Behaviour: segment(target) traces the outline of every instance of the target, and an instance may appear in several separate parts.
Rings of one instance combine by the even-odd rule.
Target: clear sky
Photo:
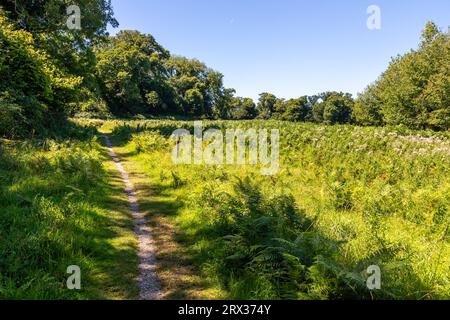
[[[428,20],[434,20],[445,32],[450,24],[450,0],[257,0],[113,0],[115,15],[121,25],[111,33],[124,29],[134,29],[153,35],[157,41],[173,54],[198,59],[224,74],[225,85],[236,89],[239,96],[257,98],[260,92],[270,92],[281,98],[292,98],[332,90],[348,92],[355,94],[361,91],[384,71],[392,57],[417,47],[421,31]],[[381,10],[381,30],[368,30],[366,23],[369,16],[366,12],[369,5],[378,5]]]

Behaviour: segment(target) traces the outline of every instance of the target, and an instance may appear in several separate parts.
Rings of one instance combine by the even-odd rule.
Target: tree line
[[[218,119],[275,119],[293,121],[312,121],[334,123],[349,123],[354,102],[350,94],[330,92],[311,97],[306,96],[288,100],[280,99],[269,93],[262,93],[257,104],[251,98],[237,97],[234,89],[224,87],[222,74],[208,67],[198,60],[172,55],[165,49],[150,35],[142,34],[137,31],[122,31],[95,49],[97,61],[96,74],[102,95],[110,111],[116,115],[160,115],[164,114],[203,117]]]
[[[135,31],[121,31],[115,36],[108,36],[107,25],[117,26],[110,0],[85,0],[80,4],[83,14],[82,29],[70,31],[64,23],[67,18],[66,8],[71,4],[68,0],[29,1],[0,0],[0,134],[10,136],[23,135],[44,130],[51,122],[71,116],[103,117],[111,115],[116,117],[177,115],[194,118],[229,119],[273,119],[289,121],[306,121],[331,124],[338,123],[350,123],[362,125],[405,125],[412,128],[429,128],[437,130],[450,129],[450,37],[430,21],[423,32],[419,48],[392,60],[387,70],[355,100],[350,93],[327,92],[312,96],[303,96],[296,99],[281,99],[270,93],[262,93],[256,102],[249,98],[236,96],[235,89],[224,87],[222,74],[197,60],[173,55],[156,41],[153,36]]]

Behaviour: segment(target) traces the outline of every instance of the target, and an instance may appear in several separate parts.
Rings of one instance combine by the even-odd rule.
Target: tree
[[[115,114],[159,114],[164,113],[194,116],[206,116],[212,118],[225,118],[234,90],[223,88],[223,75],[216,71],[209,68],[203,63],[195,59],[188,59],[184,57],[172,56],[150,35],[141,34],[137,31],[122,31],[116,36],[110,38],[108,42],[97,46],[96,53],[97,61],[96,74],[105,99]]]
[[[450,37],[439,30],[434,23],[428,22],[422,34],[422,40],[417,50],[413,50],[403,56],[398,56],[392,60],[388,68],[373,85],[360,95],[355,106],[355,116],[359,124],[375,124],[382,123],[392,125],[402,124],[412,128],[428,128],[442,130],[448,129],[450,122]]]
[[[318,101],[313,105],[312,112],[312,117],[314,122],[320,123],[324,122],[324,111],[325,105],[323,101]]]
[[[149,91],[145,96],[147,105],[148,105],[155,110],[162,108],[161,100],[158,93],[155,91]]]
[[[0,4],[8,13],[8,17],[12,20],[18,23],[20,28],[25,30],[34,35],[39,34],[47,34],[54,33],[69,32],[66,25],[67,15],[67,8],[75,2],[68,0],[1,0]],[[107,35],[107,25],[117,26],[118,22],[114,17],[111,0],[80,0],[75,3],[80,8],[82,15],[82,28],[78,30],[75,35],[77,36],[76,41],[83,42],[87,40],[92,41],[96,38]]]
[[[110,38],[109,42],[97,47],[97,62],[96,73],[105,99],[115,114],[162,112],[162,101],[167,101],[170,94],[165,84],[167,73],[164,63],[170,57],[170,53],[157,43],[151,35],[145,35],[135,31],[122,31],[115,37]]]
[[[164,63],[169,75],[167,82],[172,89],[175,95],[175,101],[178,106],[178,110],[187,115],[205,115],[211,117],[221,117],[225,115],[227,106],[233,93],[233,89],[225,89],[223,85],[223,75],[209,68],[203,63],[195,59],[190,59],[178,57],[172,57]]]
[[[53,92],[54,98],[54,104],[58,104],[60,110],[66,113],[78,108],[84,103],[90,104],[99,100],[99,92],[95,77],[95,57],[93,51],[93,45],[102,41],[107,35],[107,26],[111,25],[115,28],[118,24],[113,15],[111,0],[80,0],[75,3],[69,0],[0,0],[0,7],[4,9],[7,16],[14,24],[14,28],[26,31],[33,37],[34,47],[46,54],[54,67],[60,78],[69,77],[80,80],[77,84],[64,82],[58,87],[56,82]],[[74,4],[80,7],[81,13],[81,28],[77,29],[69,28],[66,23],[69,18],[67,9]]]
[[[230,119],[241,120],[255,119],[257,113],[256,110],[256,106],[252,98],[233,97],[231,104],[230,111]]]
[[[193,88],[186,91],[184,96],[184,100],[186,104],[186,113],[196,115],[200,115],[205,114],[205,100],[203,95],[201,91],[197,88]]]
[[[312,103],[312,117],[313,121],[320,123],[324,122],[329,124],[342,123],[347,123],[351,122],[352,118],[352,111],[354,106],[354,102],[351,94],[347,93],[337,92],[325,92],[313,97],[309,97],[308,101],[311,106]]]
[[[323,121],[329,124],[334,124],[338,123],[342,124],[351,122],[351,116],[354,102],[349,94],[335,93],[331,93],[324,102],[323,109]]]
[[[284,100],[280,100],[275,104],[274,109],[275,112],[274,117],[281,120],[288,121],[306,121],[308,117],[311,112],[307,95],[297,99],[290,99],[286,101]]]
[[[209,70],[207,77],[207,92],[209,110],[208,111],[208,115],[215,119],[224,119],[228,118],[228,114],[229,110],[235,91],[233,88],[225,88],[223,84],[223,75],[218,72],[213,70]]]
[[[353,111],[353,115],[357,123],[363,125],[367,126],[371,125],[374,126],[378,126],[383,124],[383,117],[380,112],[381,108],[381,101],[377,92],[378,87],[371,85],[367,87],[365,93],[359,96],[354,105]]]
[[[0,4],[7,12],[10,19],[16,23],[17,27],[31,33],[36,41],[37,47],[46,51],[56,61],[55,63],[59,68],[63,68],[77,75],[85,75],[87,70],[82,70],[86,63],[93,63],[92,58],[92,44],[102,40],[108,35],[106,26],[111,25],[116,28],[119,24],[114,17],[111,0],[82,0],[75,3],[80,9],[81,13],[81,28],[77,29],[72,29],[67,27],[67,19],[69,18],[67,10],[74,2],[70,0],[1,0]],[[75,73],[79,72],[83,74]]]
[[[275,104],[277,103],[278,99],[276,96],[270,93],[261,93],[260,96],[258,103],[256,109],[257,107],[258,118],[265,119],[270,119],[274,111]]]
[[[13,24],[0,12],[0,115],[5,119],[11,119],[12,123],[8,125],[14,127],[14,132],[8,132],[5,121],[1,121],[0,135],[18,134],[22,135],[35,129],[41,129],[51,121],[51,117],[60,115],[64,112],[60,98],[63,93],[69,95],[80,82],[80,78],[67,76],[57,69],[48,55],[36,47],[33,35],[27,31],[15,29]]]
[[[235,98],[234,95],[236,93],[235,89],[231,88],[221,88],[220,93],[215,100],[212,107],[212,111],[211,118],[216,119],[228,119],[232,118],[232,114],[233,102]]]

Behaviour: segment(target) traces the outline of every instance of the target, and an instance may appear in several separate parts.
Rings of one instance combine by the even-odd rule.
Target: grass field
[[[258,166],[174,165],[171,158],[172,143],[170,136],[174,130],[182,127],[192,130],[193,122],[171,121],[112,121],[78,120],[71,130],[63,135],[23,142],[2,140],[0,147],[0,192],[0,294],[0,298],[89,299],[133,299],[137,297],[137,244],[123,186],[118,173],[106,154],[100,132],[109,133],[115,149],[136,188],[140,206],[152,225],[158,252],[158,274],[163,284],[164,298],[259,299],[450,299],[450,246],[449,242],[450,172],[450,142],[448,133],[420,132],[399,128],[365,128],[350,126],[329,126],[271,121],[204,121],[205,128],[276,128],[280,130],[281,169],[276,176],[262,176]],[[83,271],[82,291],[66,290],[66,267],[78,264]],[[379,265],[382,273],[382,290],[369,291],[366,285],[367,267]]]
[[[279,122],[250,121],[244,122],[205,122],[205,127],[226,128],[278,128],[281,132],[281,171],[275,176],[261,176],[258,167],[240,166],[174,165],[170,157],[173,144],[168,138],[175,128],[192,128],[192,123],[168,121],[137,121],[133,122],[105,122],[104,128],[111,131],[122,155],[127,161],[129,170],[139,176],[137,181],[144,193],[141,200],[147,208],[150,217],[175,228],[176,239],[172,241],[189,265],[195,268],[193,274],[205,279],[201,285],[191,275],[181,288],[172,282],[172,291],[192,295],[238,299],[255,298],[323,299],[364,298],[425,299],[450,297],[449,223],[450,185],[450,145],[447,134],[411,131],[401,128],[363,128],[348,126],[325,126]],[[371,265],[380,265],[383,275],[382,290],[370,291],[366,288],[367,267]],[[160,259],[166,261],[174,258],[173,251],[163,252]],[[200,288],[190,291],[189,283]]]

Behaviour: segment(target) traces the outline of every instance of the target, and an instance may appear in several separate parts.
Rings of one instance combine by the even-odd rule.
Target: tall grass
[[[107,122],[106,126],[113,128],[117,139],[147,174],[159,197],[182,205],[174,214],[173,222],[186,240],[184,244],[190,251],[195,263],[214,286],[221,287],[228,298],[342,299],[346,298],[431,299],[450,298],[450,247],[449,243],[450,171],[450,144],[448,134],[428,131],[415,132],[401,127],[389,128],[364,128],[348,126],[323,126],[271,121],[221,121],[205,122],[205,127],[225,128],[278,128],[281,132],[281,170],[275,177],[260,176],[258,168],[249,166],[173,165],[170,156],[170,142],[168,138],[175,128],[192,129],[193,122],[155,121],[134,121],[128,122]],[[366,287],[367,269],[371,265],[379,265],[382,271],[382,290],[371,291]],[[165,147],[155,148],[154,141]]]
[[[43,138],[24,141],[2,141],[0,148],[0,298],[15,299],[75,299],[104,298],[118,296],[127,297],[127,290],[133,291],[133,275],[136,260],[133,248],[122,249],[112,243],[113,239],[120,239],[124,232],[117,223],[118,214],[108,210],[107,204],[112,192],[107,183],[108,174],[103,164],[104,160],[103,150],[91,128],[80,128],[67,134],[72,138],[53,138]],[[67,268],[70,264],[80,266],[82,274],[82,290],[71,291],[66,288]],[[123,279],[113,284],[108,278],[115,278],[110,270],[123,266]],[[111,291],[123,289],[117,296]],[[128,259],[121,264],[117,264],[119,259]],[[130,288],[124,290],[123,282]],[[128,243],[134,244],[133,237]]]

